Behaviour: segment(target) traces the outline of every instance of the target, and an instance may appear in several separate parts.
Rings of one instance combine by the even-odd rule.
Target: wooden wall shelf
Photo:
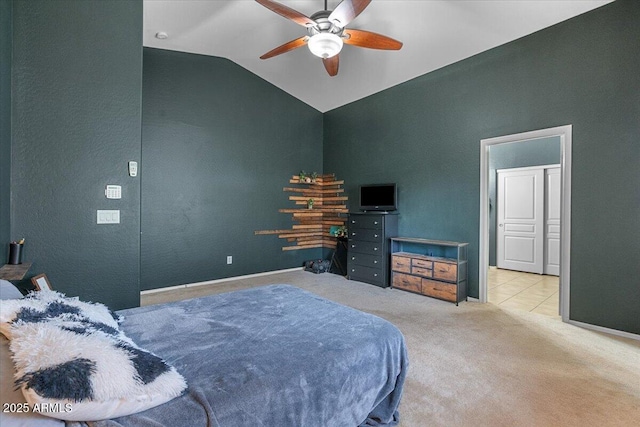
[[[10,281],[15,281],[22,280],[33,263],[29,262],[25,262],[25,263],[14,265],[6,264],[0,267],[0,279]]]
[[[298,176],[292,176],[288,182],[298,186],[292,187],[284,187],[282,191],[293,193],[289,198],[298,207],[278,209],[280,213],[290,214],[294,223],[291,229],[269,230],[263,230],[255,231],[255,235],[275,235],[295,245],[284,246],[281,250],[286,251],[323,247],[335,249],[336,245],[336,237],[330,234],[331,226],[344,226],[347,221],[347,217],[343,215],[348,213],[347,205],[348,197],[343,195],[344,191],[341,187],[345,181],[336,179],[334,174],[327,174],[318,177],[315,182],[301,182]],[[314,200],[313,208],[309,209],[306,202],[310,199]]]

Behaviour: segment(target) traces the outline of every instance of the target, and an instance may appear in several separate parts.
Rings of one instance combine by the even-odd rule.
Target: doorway
[[[560,257],[559,279],[560,283],[559,310],[563,321],[569,321],[570,266],[570,248],[571,176],[571,141],[572,129],[571,125],[563,126],[481,140],[480,177],[481,186],[480,191],[479,280],[479,296],[480,302],[487,303],[489,259],[489,247],[490,211],[492,204],[490,199],[489,172],[490,148],[518,142],[533,142],[557,136],[560,140],[560,189],[561,193],[560,216],[561,227],[560,232],[559,259]]]

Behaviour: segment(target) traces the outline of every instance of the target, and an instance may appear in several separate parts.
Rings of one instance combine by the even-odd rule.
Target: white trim
[[[581,322],[573,320],[569,320],[567,323],[586,329],[609,334],[621,337],[640,341],[640,335],[623,331],[608,328],[586,323]]]
[[[467,297],[467,301],[470,302],[472,302],[476,303],[481,301],[477,298],[471,297]]]
[[[571,198],[572,142],[572,127],[570,125],[565,127],[563,136],[561,138],[561,190],[562,194],[561,209],[561,242],[560,265],[560,313],[564,322],[570,321],[570,257],[571,235]]]
[[[540,165],[524,167],[510,168],[498,169],[497,168],[496,173],[508,171],[507,172],[511,171],[516,172],[533,170],[542,169],[548,169],[561,167],[561,164],[549,164],[547,165]]]
[[[572,125],[566,125],[551,128],[485,139],[480,140],[480,213],[479,260],[479,300],[483,303],[487,303],[487,280],[489,261],[489,193],[488,185],[489,181],[489,152],[490,146],[538,139],[559,136],[561,141],[561,185],[562,189],[561,224],[560,291],[560,313],[564,322],[569,322],[570,306],[570,255],[571,233],[571,175]]]
[[[161,288],[156,288],[148,290],[142,290],[139,295],[144,295],[162,292],[169,291],[186,288],[186,285],[182,284],[183,285],[179,285]]]
[[[191,283],[168,287],[140,291],[140,294],[143,295],[188,288],[221,283],[230,281],[247,279],[257,277],[302,270],[304,267],[295,267],[297,268],[292,268],[258,273],[231,277],[199,282]]]

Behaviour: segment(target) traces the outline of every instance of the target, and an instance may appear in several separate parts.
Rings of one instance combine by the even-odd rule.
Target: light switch
[[[120,210],[97,210],[97,224],[120,224]]]

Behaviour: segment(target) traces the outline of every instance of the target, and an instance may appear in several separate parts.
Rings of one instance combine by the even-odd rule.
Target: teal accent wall
[[[139,159],[141,148],[142,38],[142,0],[78,1],[29,0],[13,2],[12,142],[11,187],[11,236],[26,238],[24,259],[33,262],[30,274],[46,273],[55,289],[86,300],[99,301],[117,309],[139,305],[140,180],[127,175],[127,161]],[[96,225],[96,209],[120,209],[121,225]],[[106,200],[104,192],[106,184],[122,185],[122,200]]]
[[[490,146],[489,166],[489,265],[496,266],[496,226],[497,222],[496,215],[497,204],[496,200],[497,188],[497,170],[502,169],[555,164],[560,164],[561,160],[561,152],[560,137],[552,137],[514,143]]]
[[[292,205],[282,187],[289,186],[289,179],[302,169],[310,172],[322,170],[322,142],[323,118],[321,113],[232,62],[221,58],[146,48],[144,52],[142,159],[141,289],[149,289],[302,266],[303,261],[323,256],[321,249],[290,251],[281,251],[287,242],[272,235],[253,235],[256,230],[291,228],[291,215],[277,212]],[[227,255],[234,257],[231,266],[226,263]]]
[[[573,164],[570,317],[574,320],[633,333],[640,333],[640,157],[640,48],[640,1],[620,0],[520,39],[430,73],[324,114],[324,169],[336,172],[347,184],[349,196],[354,197],[358,184],[373,182],[397,182],[399,187],[400,235],[470,242],[470,296],[478,297],[479,181],[480,139],[569,124],[573,124]]]
[[[8,243],[11,239],[10,232],[10,181],[11,159],[11,75],[12,53],[12,6],[10,0],[0,0],[0,266],[8,260]]]

